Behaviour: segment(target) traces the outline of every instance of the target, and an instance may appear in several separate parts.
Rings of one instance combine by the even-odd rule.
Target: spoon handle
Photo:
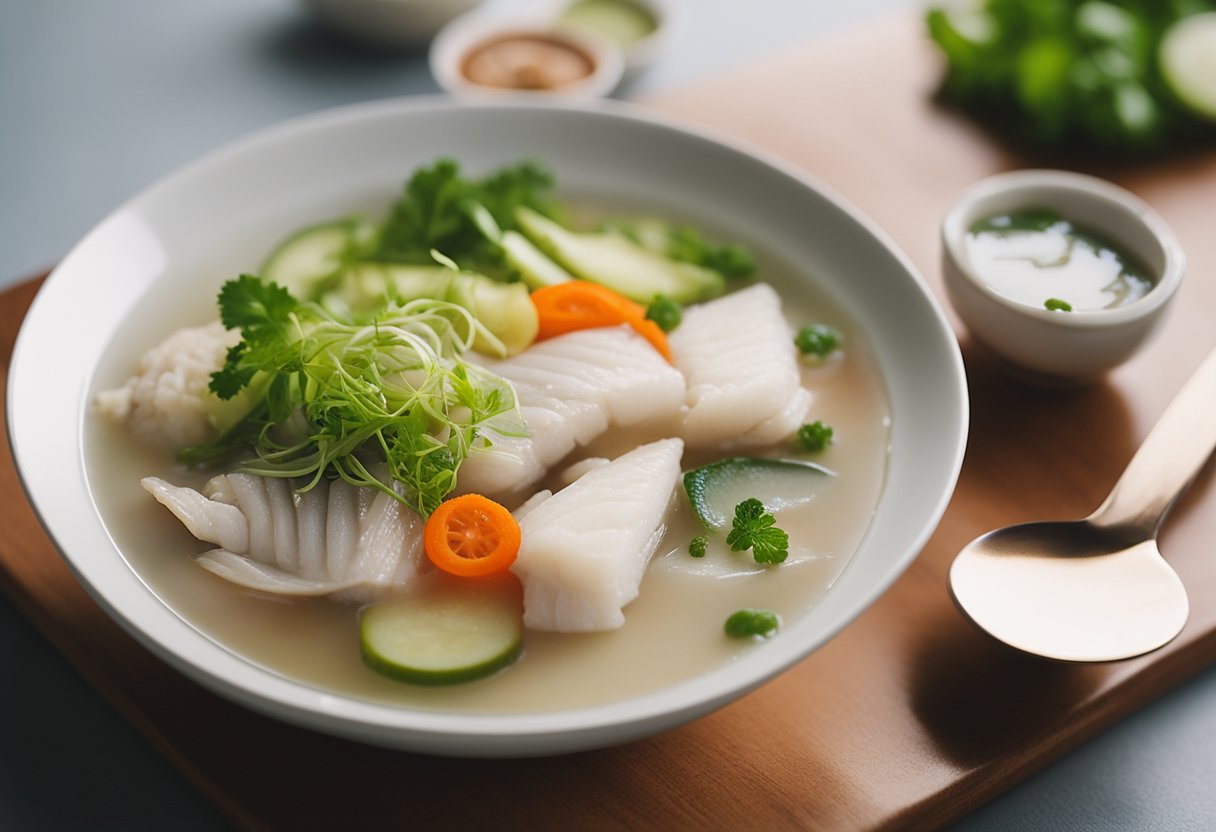
[[[1097,525],[1130,527],[1154,536],[1169,507],[1199,471],[1216,446],[1216,350],[1212,350],[1171,403],[1139,449],[1102,505],[1088,519]]]

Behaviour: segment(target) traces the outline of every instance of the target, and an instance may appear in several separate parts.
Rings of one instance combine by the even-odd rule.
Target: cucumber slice
[[[735,508],[741,502],[750,498],[759,499],[768,511],[774,512],[809,502],[831,484],[835,474],[827,468],[806,461],[743,457],[737,457],[714,462],[686,472],[683,479],[684,487],[695,516],[709,530],[723,530],[731,525]]]
[[[357,311],[376,308],[388,296],[406,300],[424,297],[435,298],[458,304],[473,313],[504,346],[506,355],[512,355],[523,350],[534,341],[539,328],[537,312],[524,283],[502,283],[478,274],[454,271],[443,266],[416,266],[379,263],[364,263],[347,270],[337,290],[325,299],[325,303],[332,307],[344,306]],[[475,350],[488,354],[496,352],[491,344],[480,338],[474,344]]]
[[[540,214],[522,206],[515,212],[521,228],[532,242],[576,277],[602,284],[640,303],[648,304],[658,295],[664,295],[680,303],[691,303],[719,296],[725,292],[725,279],[718,273],[693,264],[676,261],[641,246],[619,233],[613,231],[582,233],[572,232]]]
[[[1158,57],[1162,74],[1174,95],[1196,114],[1210,120],[1216,120],[1216,12],[1206,12],[1181,18],[1167,30],[1160,43]]]
[[[524,283],[533,290],[572,280],[573,276],[539,250],[528,238],[515,231],[503,232],[499,244],[508,263],[518,271]]]
[[[262,278],[280,284],[300,300],[313,300],[318,297],[326,284],[337,276],[344,267],[351,252],[368,238],[372,227],[361,219],[347,219],[306,228],[294,234],[278,246],[263,263],[260,272]]]
[[[571,280],[572,276],[542,252],[525,236],[514,230],[503,231],[486,208],[480,204],[473,204],[471,208],[471,218],[483,235],[500,249],[507,263],[517,271],[525,284],[533,290]]]
[[[491,578],[464,579],[434,574],[425,586],[410,595],[368,606],[360,614],[360,638],[362,658],[374,670],[390,678],[421,685],[447,685],[484,677],[512,663],[520,654],[522,642],[522,592],[517,578],[509,573]]]

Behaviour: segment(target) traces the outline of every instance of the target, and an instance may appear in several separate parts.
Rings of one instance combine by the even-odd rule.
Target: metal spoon
[[[951,567],[949,581],[958,606],[981,628],[1003,642],[1028,653],[1065,661],[1107,661],[1133,657],[1164,646],[1181,631],[1189,614],[1188,596],[1178,576],[1162,558],[1156,543],[1156,534],[1169,508],[1202,467],[1216,445],[1216,354],[1213,350],[1182,389],[1141,446],[1102,505],[1084,520],[1020,524],[984,534],[963,548]]]

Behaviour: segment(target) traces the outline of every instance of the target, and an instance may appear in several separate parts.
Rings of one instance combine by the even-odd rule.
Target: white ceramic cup
[[[949,300],[973,336],[1035,380],[1047,382],[1080,382],[1094,378],[1128,360],[1162,324],[1183,275],[1185,254],[1164,220],[1139,198],[1120,187],[1091,176],[1057,170],[1022,170],[996,175],[976,183],[957,200],[941,224],[942,266]],[[1101,234],[1147,267],[1154,285],[1143,297],[1120,307],[1063,313],[1025,305],[997,293],[977,272],[967,252],[965,237],[974,223],[992,216],[1030,208],[1049,208],[1074,223]]]

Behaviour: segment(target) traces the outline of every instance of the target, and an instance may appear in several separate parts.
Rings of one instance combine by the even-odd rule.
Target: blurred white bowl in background
[[[385,48],[402,47],[423,44],[432,38],[448,22],[481,4],[482,0],[303,0],[331,28],[343,35],[366,44]]]

